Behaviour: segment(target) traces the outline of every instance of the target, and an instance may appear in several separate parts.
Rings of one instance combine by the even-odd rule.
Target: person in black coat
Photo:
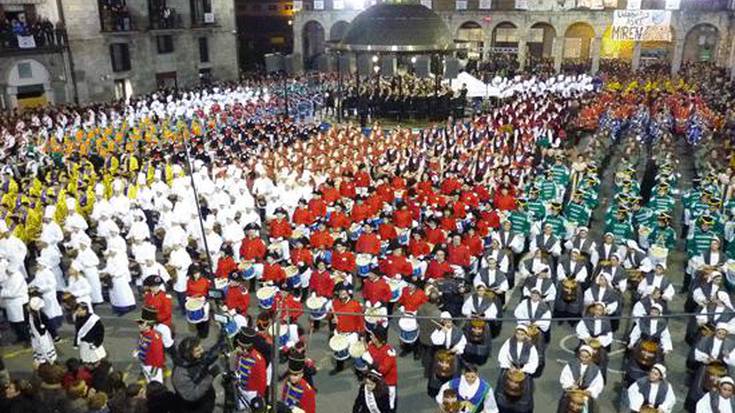
[[[372,413],[374,412],[387,413],[391,412],[390,405],[390,399],[387,387],[385,386],[382,375],[375,370],[371,370],[365,377],[363,382],[360,387],[352,410],[353,413]]]
[[[219,367],[216,363],[223,344],[223,339],[221,335],[219,341],[206,352],[197,337],[187,337],[179,344],[178,351],[179,355],[175,363],[172,375],[172,382],[177,398],[178,408],[188,413],[210,413],[214,410],[215,398],[215,392],[212,384],[215,376],[219,375]]]
[[[155,413],[172,413],[178,411],[175,394],[166,388],[166,386],[158,382],[152,381],[146,385],[146,395],[148,412]]]

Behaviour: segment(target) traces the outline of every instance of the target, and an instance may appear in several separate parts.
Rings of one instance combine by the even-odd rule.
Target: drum
[[[649,368],[653,366],[656,362],[657,357],[658,353],[658,343],[654,340],[646,339],[641,341],[637,348],[635,358],[639,365],[645,367]]]
[[[665,262],[667,258],[668,254],[668,249],[659,245],[652,245],[650,248],[650,254],[653,259],[657,262]]]
[[[381,241],[380,246],[381,247],[380,252],[381,257],[383,257],[387,255],[388,250],[390,243],[387,241]]]
[[[404,284],[403,280],[397,280],[393,278],[388,280],[388,284],[391,292],[391,297],[390,301],[393,303],[399,300]]]
[[[349,229],[349,236],[350,240],[355,241],[357,241],[362,233],[362,227],[361,225],[357,223],[353,223]]]
[[[409,344],[416,342],[419,334],[417,320],[412,316],[404,316],[399,319],[398,325],[400,330],[400,334],[399,338],[402,343]]]
[[[379,322],[383,319],[386,314],[386,311],[384,307],[369,307],[365,309],[365,317],[366,329],[371,332]]]
[[[481,319],[471,319],[470,322],[470,327],[468,341],[474,344],[484,344],[485,332],[486,325],[487,325],[485,321]]]
[[[367,369],[368,365],[366,361],[361,357],[366,351],[366,347],[363,341],[359,340],[350,345],[348,350],[350,357],[352,357],[354,361],[354,365],[357,370],[363,371]]]
[[[527,326],[528,330],[528,334],[531,339],[532,343],[537,344],[538,344],[538,341],[542,336],[541,332],[538,326],[534,324],[531,324]]]
[[[243,262],[243,267],[241,271],[242,276],[244,280],[250,280],[254,278],[255,276],[255,268],[252,263],[253,262],[248,261]]]
[[[577,297],[577,291],[578,285],[575,279],[571,278],[565,278],[562,282],[562,300],[568,303],[576,301]]]
[[[328,301],[325,297],[321,297],[312,295],[306,301],[306,306],[309,311],[310,309],[310,318],[313,320],[321,320],[325,318],[327,314],[326,305]]]
[[[293,240],[302,238],[302,237],[306,236],[304,229],[300,226],[293,230],[290,238]]]
[[[645,226],[640,226],[639,231],[639,235],[646,238],[650,235],[652,231],[649,227]]]
[[[218,277],[214,278],[214,286],[216,290],[224,290],[227,286],[229,282],[230,281],[226,278],[221,278]]]
[[[448,380],[452,378],[457,370],[457,359],[455,355],[446,349],[442,349],[435,352],[434,363],[434,367],[433,372],[436,377],[442,380]]]
[[[525,373],[518,369],[509,369],[505,374],[504,387],[504,391],[505,395],[511,398],[520,398],[523,394],[523,384],[525,377]]]
[[[369,254],[358,254],[355,259],[358,273],[359,276],[363,277],[367,276],[367,273],[371,270],[372,266],[372,256]]]
[[[201,298],[187,297],[185,303],[186,317],[188,322],[194,324],[200,323],[206,321],[205,316],[205,300]]]
[[[713,335],[715,331],[714,326],[711,324],[707,323],[699,327],[699,333],[701,337],[709,337]]]
[[[566,233],[567,234],[576,234],[576,229],[578,225],[578,222],[569,220],[567,220],[564,225]],[[563,236],[561,233],[559,236]]]
[[[296,288],[301,288],[301,275],[297,267],[292,265],[285,268],[284,270],[286,274],[288,287],[293,289]]]
[[[724,377],[727,373],[727,369],[726,365],[718,361],[710,363],[706,366],[703,385],[705,394],[716,388],[720,378]]]
[[[587,401],[587,395],[581,390],[570,390],[565,393],[565,397],[567,401],[567,410],[563,413],[580,413],[584,412],[586,407]]]
[[[278,330],[278,334],[279,334],[277,342],[279,347],[283,347],[287,345],[289,337],[289,325],[281,323]],[[271,336],[275,336],[276,330],[276,324],[272,324],[268,329]]]
[[[593,359],[594,362],[599,365],[600,361],[600,350],[602,349],[602,345],[598,338],[591,338],[588,343],[589,346],[594,350]]]
[[[660,413],[660,410],[650,405],[645,405],[640,408],[639,413]]]
[[[341,361],[347,360],[350,356],[348,351],[349,345],[349,341],[347,336],[339,333],[335,333],[329,341],[329,347],[333,352],[333,356],[336,360]]]
[[[259,301],[259,306],[264,309],[271,309],[274,302],[275,295],[277,290],[274,286],[264,286],[257,290],[256,296]]]

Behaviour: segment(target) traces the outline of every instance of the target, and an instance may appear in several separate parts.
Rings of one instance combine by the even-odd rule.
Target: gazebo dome
[[[355,17],[348,27],[341,41],[336,45],[337,49],[349,51],[411,52],[449,51],[453,48],[453,41],[447,26],[439,16],[431,10],[420,4],[398,4],[382,3],[370,7]]]

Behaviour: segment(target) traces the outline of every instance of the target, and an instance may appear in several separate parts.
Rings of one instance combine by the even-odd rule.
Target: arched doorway
[[[517,26],[511,22],[501,22],[493,28],[492,39],[492,45],[494,49],[508,49],[504,51],[511,51],[517,54],[518,42]],[[512,50],[514,47],[515,51]]]
[[[317,57],[324,53],[325,47],[325,31],[323,26],[319,22],[311,20],[305,24],[303,30],[303,55],[305,67],[307,69],[312,69]]]
[[[556,36],[556,31],[552,25],[548,23],[540,22],[532,25],[529,32],[528,47],[528,57],[532,65],[539,63],[547,59],[551,59],[554,40]]]
[[[683,62],[714,62],[716,59],[716,52],[720,39],[719,30],[713,25],[704,23],[695,26],[687,33],[683,49]]]
[[[33,59],[25,59],[17,62],[9,71],[7,77],[7,93],[10,99],[10,107],[17,107],[22,110],[46,105],[54,102],[54,96],[51,88],[49,72],[44,65]]]
[[[585,67],[589,68],[591,65],[591,44],[592,40],[595,36],[595,32],[593,28],[590,24],[582,22],[578,22],[569,26],[566,31],[564,36],[563,55],[563,65],[574,65],[578,68]]]
[[[484,32],[480,24],[474,21],[467,21],[458,28],[455,38],[466,51],[466,56],[468,59],[479,60],[482,58],[484,46]]]
[[[334,23],[330,29],[329,41],[336,42],[340,41],[346,32],[349,25],[349,23],[345,21],[339,21]]]

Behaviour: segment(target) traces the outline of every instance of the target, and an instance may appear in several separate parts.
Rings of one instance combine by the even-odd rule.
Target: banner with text
[[[671,41],[672,37],[671,30],[671,12],[663,10],[615,10],[612,31],[612,40],[619,40],[646,41]]]

